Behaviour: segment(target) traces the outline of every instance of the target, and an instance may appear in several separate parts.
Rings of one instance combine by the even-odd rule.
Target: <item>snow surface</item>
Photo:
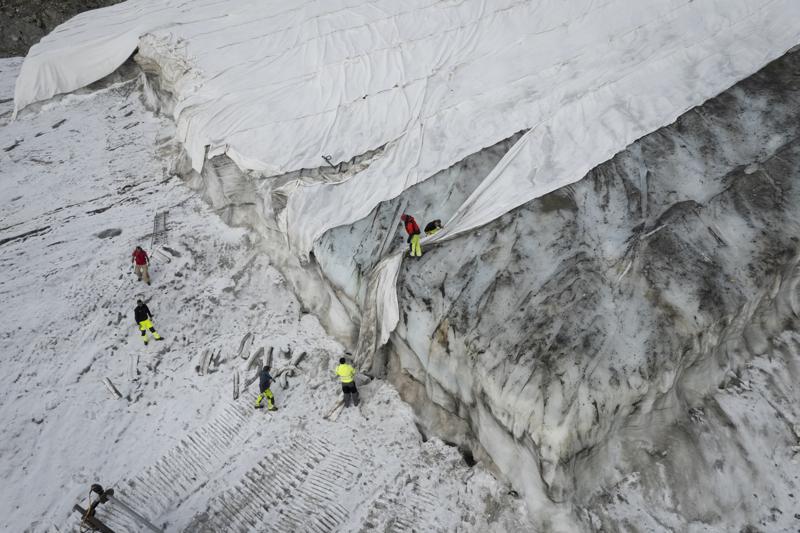
[[[291,190],[284,222],[293,249],[303,256],[326,230],[361,219],[377,205],[467,156],[523,130],[532,129],[509,162],[480,189],[461,213],[461,231],[489,221],[536,196],[576,180],[640,136],[669,123],[686,110],[727,88],[800,42],[800,4],[794,0],[669,0],[661,2],[572,0],[462,2],[334,0],[290,3],[241,0],[192,2],[133,0],[81,15],[64,24],[31,49],[16,85],[16,109],[59,93],[71,91],[112,72],[139,46],[139,55],[156,63],[176,100],[174,111],[179,136],[198,171],[206,158],[225,153],[242,168],[273,176],[323,165],[322,155],[330,155],[334,164],[383,147],[382,154],[364,170],[339,183],[304,184]]]
[[[410,410],[387,383],[378,380],[362,386],[363,408],[344,412],[335,423],[321,419],[340,395],[329,371],[343,348],[325,333],[316,318],[304,312],[252,233],[227,226],[172,174],[171,162],[178,151],[171,121],[154,117],[141,105],[141,80],[121,79],[101,89],[55,99],[9,123],[11,107],[0,107],[0,292],[2,296],[0,398],[0,529],[7,531],[74,531],[77,521],[71,505],[84,502],[91,482],[112,486],[146,518],[169,531],[249,530],[256,525],[288,531],[498,531],[529,530],[521,500],[515,498],[479,464],[469,469],[456,449],[434,439],[422,442]],[[280,410],[274,415],[251,410],[255,386],[244,387],[254,372],[237,353],[241,338],[251,331],[256,338],[244,355],[254,355],[258,347],[273,348],[273,366],[279,368],[292,362],[285,354],[308,354],[285,386],[273,386]],[[168,246],[153,255],[152,288],[136,282],[129,267],[130,250],[138,243],[149,249],[154,213],[168,211]],[[165,342],[143,347],[133,323],[132,310],[136,297],[145,297]],[[111,504],[99,513],[117,532],[141,529]],[[20,60],[0,60],[0,102],[6,99]],[[219,352],[206,375],[198,375],[201,355],[206,348]],[[240,371],[243,391],[239,401],[231,400],[232,374]],[[116,400],[102,383],[108,377],[124,396]]]

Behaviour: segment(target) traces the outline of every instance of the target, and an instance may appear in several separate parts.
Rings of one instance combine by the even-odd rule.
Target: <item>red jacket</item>
[[[420,229],[413,216],[404,214],[400,217],[404,224],[405,229],[408,235],[414,235],[420,233]]]
[[[141,250],[134,250],[132,256],[134,261],[136,265],[146,265],[149,261],[148,257],[145,251],[140,249]]]

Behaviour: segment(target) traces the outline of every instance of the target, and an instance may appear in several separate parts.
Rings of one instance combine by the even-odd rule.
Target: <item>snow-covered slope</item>
[[[468,1],[456,2],[347,0],[296,2],[237,0],[200,2],[133,0],[81,15],[63,25],[31,49],[16,86],[16,108],[75,89],[110,73],[138,48],[140,56],[160,67],[163,85],[174,95],[174,119],[195,171],[201,169],[207,157],[226,154],[242,168],[271,176],[323,166],[325,155],[335,164],[377,150],[368,167],[337,183],[291,184],[284,224],[296,253],[306,254],[325,230],[363,218],[373,207],[469,155],[525,129],[530,129],[510,166],[460,220],[468,226],[480,225],[533,198],[577,179],[635,139],[663,125],[784,53],[800,41],[800,6],[795,0],[740,0],[596,1],[590,0]]]
[[[329,371],[342,349],[300,305],[270,261],[257,234],[227,226],[171,172],[176,150],[173,124],[143,109],[141,80],[127,69],[101,87],[50,101],[37,112],[26,112],[10,125],[11,102],[0,103],[0,313],[0,530],[19,532],[76,531],[77,518],[70,507],[84,502],[93,481],[115,487],[122,498],[165,531],[244,531],[256,524],[285,531],[504,531],[528,529],[521,502],[479,464],[470,469],[457,449],[432,438],[424,443],[411,412],[388,383],[377,381],[362,386],[363,409],[343,413],[335,423],[321,419],[340,395]],[[259,347],[274,348],[273,367],[281,368],[306,351],[296,375],[274,388],[280,410],[274,415],[253,411],[254,386],[244,387],[254,372],[238,354],[241,339],[248,332],[256,334],[245,355],[255,356]],[[150,249],[154,214],[167,211],[167,245],[153,255],[152,288],[136,282],[129,265],[131,248],[139,243]],[[145,297],[165,342],[143,347],[131,316],[136,297]],[[0,102],[8,100],[20,60],[1,60],[0,65]],[[118,532],[142,530],[112,504],[99,514]],[[235,371],[241,372],[242,397],[232,401],[232,381]],[[212,350],[209,373],[197,374],[204,350]],[[102,382],[108,377],[124,397],[116,399]]]

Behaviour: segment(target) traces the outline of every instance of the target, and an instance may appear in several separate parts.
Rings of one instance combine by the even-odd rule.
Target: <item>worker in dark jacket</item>
[[[408,235],[407,241],[410,245],[410,257],[421,257],[422,253],[420,244],[421,234],[419,226],[413,216],[403,213],[400,218]]]
[[[265,365],[262,370],[259,377],[259,387],[260,393],[255,402],[255,408],[262,408],[261,401],[266,398],[268,410],[273,411],[277,410],[274,404],[274,396],[270,388],[273,379],[269,372],[270,370],[270,365]]]
[[[141,333],[144,344],[147,345],[149,340],[147,333],[148,329],[152,334],[154,339],[159,340],[165,340],[156,331],[152,322],[152,315],[146,304],[141,300],[137,300],[137,305],[134,312],[135,317],[135,321],[137,324]]]
[[[341,382],[344,395],[344,406],[348,407],[352,404],[358,407],[359,403],[359,395],[356,387],[355,380],[356,371],[354,367],[348,364],[345,358],[343,356],[339,361],[340,364],[337,366],[335,371]]]
[[[424,229],[426,236],[432,236],[439,232],[443,227],[440,219],[435,219],[426,225]]]

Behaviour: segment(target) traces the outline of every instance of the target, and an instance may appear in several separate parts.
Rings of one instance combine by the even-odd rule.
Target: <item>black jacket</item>
[[[260,372],[260,377],[259,386],[260,392],[264,392],[265,390],[269,388],[273,380],[272,376],[270,375],[268,370],[264,369]]]
[[[135,318],[135,322],[138,324],[142,321],[152,318],[149,308],[145,304],[141,304],[136,307],[134,311]]]

